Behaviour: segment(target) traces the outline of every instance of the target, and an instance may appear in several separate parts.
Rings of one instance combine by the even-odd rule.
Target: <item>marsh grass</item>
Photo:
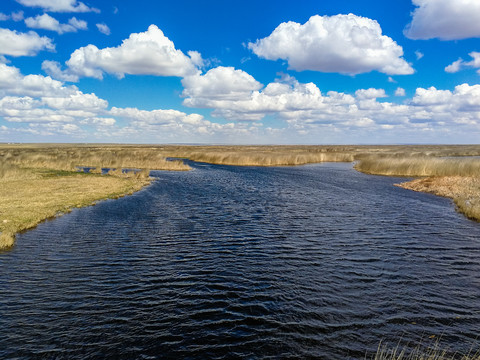
[[[412,349],[408,347],[403,347],[397,346],[392,348],[380,343],[376,353],[372,359],[373,360],[480,360],[480,351],[475,352],[472,350],[466,354],[454,353],[440,346],[436,341],[432,347],[424,348],[420,346],[415,347]]]
[[[466,157],[458,158],[442,158],[423,156],[415,156],[411,157],[399,156],[370,156],[372,155],[361,158],[354,168],[365,173],[378,175],[399,176],[415,177],[422,176],[480,176],[480,158],[470,158]]]

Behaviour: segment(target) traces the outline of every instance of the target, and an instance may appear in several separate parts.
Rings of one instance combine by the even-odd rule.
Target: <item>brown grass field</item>
[[[473,219],[480,220],[480,145],[364,146],[224,146],[142,145],[72,144],[0,144],[0,248],[5,248],[13,245],[15,233],[33,227],[39,222],[75,207],[89,205],[101,199],[118,197],[140,189],[148,183],[149,169],[182,171],[191,169],[180,160],[170,161],[166,158],[180,158],[217,164],[244,166],[290,166],[323,162],[355,162],[355,169],[368,174],[394,176],[420,177],[416,180],[398,185],[406,189],[428,192],[453,199],[459,211]],[[78,167],[93,167],[92,174],[78,173]],[[123,173],[120,169],[144,169],[139,173]],[[102,168],[112,169],[108,175],[100,175]]]

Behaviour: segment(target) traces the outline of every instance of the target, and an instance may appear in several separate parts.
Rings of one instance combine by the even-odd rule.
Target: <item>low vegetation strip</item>
[[[480,176],[480,158],[474,157],[459,157],[441,158],[425,156],[400,156],[396,155],[386,156],[371,156],[367,155],[361,158],[355,166],[357,170],[365,173],[378,175],[415,177],[424,176]]]
[[[104,176],[92,174],[70,173],[51,173],[38,175],[33,172],[31,178],[2,180],[0,182],[0,248],[7,248],[13,246],[16,233],[34,227],[39,223],[49,218],[68,212],[73,208],[87,206],[104,199],[115,198],[138,191],[150,181],[136,177],[126,178],[111,176]]]

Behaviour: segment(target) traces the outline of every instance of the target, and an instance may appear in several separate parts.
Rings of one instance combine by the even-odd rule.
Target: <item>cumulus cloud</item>
[[[251,92],[259,89],[264,86],[257,81],[249,74],[241,70],[237,70],[232,67],[217,67],[210,70],[205,75],[196,74],[191,76],[185,77],[182,81],[184,88],[182,96],[188,98],[185,102],[186,106],[203,107],[205,101],[208,102],[212,100],[238,100],[248,98]]]
[[[73,82],[77,82],[79,79],[77,75],[71,74],[65,71],[62,71],[61,68],[60,63],[59,63],[55,61],[46,60],[42,62],[42,70],[44,71],[53,78],[63,81]]]
[[[0,64],[0,114],[6,121],[26,123],[73,123],[85,119],[96,117],[104,112],[108,105],[107,101],[99,98],[94,94],[85,94],[73,86],[66,86],[61,82],[48,77],[33,74],[29,75],[22,75],[18,68],[4,64]]]
[[[75,0],[15,0],[24,6],[29,7],[36,7],[41,8],[45,11],[54,12],[76,12],[80,13],[85,12],[99,12],[99,10],[94,8],[89,7],[82,2]]]
[[[23,33],[8,29],[0,28],[0,55],[23,56],[35,56],[39,51],[46,50],[55,51],[55,46],[50,38],[39,36],[35,31],[30,31],[27,33]]]
[[[110,29],[106,24],[102,23],[97,23],[96,26],[99,31],[100,32],[106,35],[110,35],[111,34],[111,30]]]
[[[387,96],[384,89],[359,89],[353,95],[345,93],[330,91],[324,95],[314,83],[301,83],[287,75],[263,87],[255,79],[244,71],[221,67],[211,70],[203,75],[197,75],[184,80],[184,105],[212,109],[212,116],[237,121],[260,121],[266,116],[272,116],[279,121],[284,121],[292,135],[318,133],[319,129],[344,129],[363,129],[373,131],[436,131],[457,131],[458,126],[472,126],[472,130],[480,131],[480,85],[472,86],[466,84],[455,87],[455,91],[417,88],[415,96],[411,99],[406,99],[403,104],[385,101]],[[395,96],[402,97],[406,96],[404,88],[396,88]],[[219,86],[226,81],[226,87]]]
[[[380,89],[371,88],[367,89],[361,89],[356,91],[355,94],[357,98],[363,100],[367,99],[371,99],[382,98],[387,97],[384,89]]]
[[[67,69],[62,71],[58,65],[46,67],[49,75],[65,79],[69,78],[90,77],[102,79],[105,73],[112,74],[122,79],[126,74],[140,75],[175,76],[183,77],[194,74],[199,71],[196,65],[200,62],[201,56],[196,52],[190,52],[190,56],[185,55],[182,51],[176,49],[173,42],[167,38],[157,26],[151,25],[146,32],[131,34],[129,38],[124,40],[120,46],[100,49],[91,44],[74,51],[66,63]]]
[[[402,97],[406,96],[406,92],[404,88],[398,87],[395,91],[395,96]]]
[[[455,61],[451,64],[445,67],[445,71],[449,73],[455,73],[461,70],[462,66],[464,63],[463,59],[459,58],[461,59],[459,59]]]
[[[68,24],[61,24],[59,21],[47,14],[38,15],[34,18],[30,17],[25,19],[25,23],[29,28],[49,30],[54,31],[60,34],[68,32],[76,32],[79,30],[87,30],[87,24],[84,20],[79,20],[74,17],[69,20]]]
[[[0,12],[0,21],[5,21],[9,19],[11,17],[5,14]]]
[[[12,18],[15,22],[22,21],[24,18],[24,12],[22,11],[18,11],[16,12],[12,12],[11,16]]]
[[[374,70],[391,75],[399,75],[412,74],[415,70],[402,58],[404,49],[389,37],[382,34],[382,30],[377,21],[349,14],[348,15],[324,16],[313,16],[303,25],[292,21],[281,24],[267,37],[248,44],[248,48],[252,50],[257,56],[270,60],[284,59],[288,61],[289,68],[299,71],[310,70],[325,72],[336,72],[346,74],[356,74],[369,72]]]
[[[90,140],[96,136],[104,141],[108,138],[114,138],[118,141],[124,140],[127,135],[130,140],[134,138],[140,141],[145,141],[146,132],[152,141],[161,139],[180,142],[183,136],[214,136],[219,133],[232,135],[241,131],[246,131],[244,127],[232,123],[226,124],[217,124],[204,119],[202,115],[196,114],[188,114],[175,110],[166,110],[160,109],[149,111],[132,108],[124,108],[114,107],[108,110],[108,102],[92,93],[83,93],[75,86],[67,86],[60,81],[41,75],[23,75],[18,68],[0,62],[0,118],[12,124],[23,124],[19,128],[11,127],[7,128],[10,134],[15,132],[32,134],[39,136],[52,136],[67,135]],[[117,119],[122,119],[123,128],[118,125]]]
[[[472,52],[468,55],[473,59],[470,61],[464,61],[464,60],[460,58],[451,64],[446,67],[445,66],[445,71],[449,73],[455,73],[466,68],[470,68],[479,69],[477,71],[480,75],[480,52]]]
[[[476,0],[461,0],[457,1],[447,0],[411,0],[417,7],[413,13],[413,17],[411,23],[407,25],[404,31],[405,35],[411,39],[427,39],[438,38],[442,40],[455,40],[476,37],[480,37],[480,2]]]

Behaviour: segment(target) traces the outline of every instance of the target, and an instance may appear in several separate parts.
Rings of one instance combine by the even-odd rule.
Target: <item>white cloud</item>
[[[411,0],[417,7],[413,13],[412,21],[407,26],[404,32],[407,37],[413,39],[427,39],[438,38],[444,40],[455,40],[476,37],[480,37],[480,2],[476,0]]]
[[[424,55],[421,51],[417,50],[416,49],[415,53],[417,60],[419,60],[424,57]]]
[[[24,12],[22,11],[18,11],[16,12],[12,12],[11,16],[12,18],[15,22],[22,21],[24,18]]]
[[[35,136],[54,136],[69,135],[77,139],[105,141],[107,139],[114,139],[118,141],[135,139],[140,142],[148,139],[180,142],[185,137],[217,136],[219,133],[232,135],[247,128],[232,123],[226,124],[217,124],[204,119],[202,115],[196,114],[188,114],[175,110],[166,110],[160,109],[149,111],[141,110],[134,108],[121,108],[115,107],[109,110],[107,101],[92,93],[86,94],[78,90],[77,86],[66,86],[61,82],[52,78],[39,75],[22,75],[18,68],[0,63],[0,118],[12,124],[22,124],[18,127],[13,126],[8,128],[9,134],[31,134]],[[123,128],[117,122],[117,118],[122,119]]]
[[[74,86],[66,86],[61,82],[48,77],[33,74],[29,75],[22,75],[18,68],[4,64],[0,64],[0,115],[8,122],[37,123],[74,122],[97,116],[105,111],[108,105],[107,101],[99,98],[94,94],[84,94]]]
[[[140,110],[136,108],[121,108],[113,107],[109,113],[111,115],[136,121],[138,123],[153,125],[170,125],[173,123],[182,123],[197,124],[203,120],[203,116],[196,114],[188,115],[185,113],[175,110],[154,110],[152,111]]]
[[[124,40],[119,47],[99,49],[91,44],[74,51],[66,64],[68,69],[61,71],[59,66],[54,67],[49,65],[50,75],[65,79],[69,78],[90,77],[102,79],[105,73],[113,74],[119,78],[123,78],[125,74],[140,75],[175,76],[183,77],[194,74],[199,71],[196,66],[200,61],[201,57],[197,52],[191,52],[191,57],[187,56],[180,50],[175,49],[174,43],[167,38],[157,26],[151,25],[146,32],[131,34],[129,38]]]
[[[45,77],[40,75],[22,75],[18,68],[4,64],[0,64],[0,96],[13,94],[16,95],[37,97],[42,96],[64,96],[73,94],[78,90],[75,86],[65,87],[62,82],[53,79],[49,77]]]
[[[312,83],[303,84],[289,76],[284,76],[280,79],[263,87],[244,71],[221,67],[210,70],[206,75],[197,75],[183,81],[185,98],[184,105],[192,107],[212,108],[212,116],[233,120],[261,121],[265,116],[271,116],[287,124],[286,132],[293,136],[316,134],[321,134],[322,129],[335,129],[342,132],[352,129],[364,129],[374,133],[393,130],[413,135],[420,131],[428,131],[433,134],[451,131],[458,131],[458,126],[470,126],[469,134],[480,131],[480,85],[472,86],[466,84],[455,87],[455,91],[417,88],[414,98],[405,100],[403,105],[378,99],[387,97],[384,89],[358,89],[354,95],[330,91],[323,95],[316,85]],[[394,96],[403,97],[407,94],[403,88],[397,88]],[[424,137],[419,137],[417,141],[424,141]],[[217,72],[223,76],[212,76]],[[218,86],[226,81],[225,87]]]
[[[182,96],[188,98],[185,103],[189,106],[194,106],[202,105],[205,100],[209,101],[214,100],[240,100],[249,97],[252,91],[258,90],[263,86],[250,75],[242,70],[237,70],[232,67],[217,67],[210,70],[204,75],[198,74],[186,77],[182,81],[184,88]]]
[[[2,28],[0,28],[0,54],[15,56],[33,56],[42,50],[55,50],[55,47],[50,38],[46,37],[40,37],[36,32],[30,31],[27,33],[23,33]]]
[[[0,12],[0,21],[5,21],[9,19],[11,17],[5,14]]]
[[[111,30],[110,29],[106,24],[102,23],[97,23],[96,26],[98,30],[102,33],[106,35],[110,35],[111,34]]]
[[[395,91],[395,96],[402,97],[406,96],[406,92],[404,88],[398,87]]]
[[[451,64],[446,67],[445,66],[445,71],[449,73],[455,73],[465,68],[469,68],[480,69],[480,56],[480,52],[473,52],[469,53],[469,55],[472,59],[473,60],[467,62],[460,58]],[[476,71],[480,74],[480,70]]]
[[[42,62],[42,70],[43,70],[49,75],[53,78],[63,81],[76,82],[79,80],[78,76],[74,74],[71,74],[66,71],[62,71],[59,63],[55,61],[46,60]]]
[[[382,98],[387,97],[384,89],[380,89],[371,88],[367,89],[361,89],[356,91],[355,94],[357,98],[363,100],[367,99],[371,99]]]
[[[30,17],[25,19],[25,23],[29,28],[49,30],[54,31],[60,34],[68,32],[76,32],[79,30],[87,30],[87,24],[84,20],[79,20],[74,17],[69,20],[68,24],[61,24],[59,21],[47,14],[38,15],[34,18]]]
[[[455,73],[461,70],[461,68],[464,63],[463,59],[459,58],[461,59],[459,59],[455,61],[451,64],[446,67],[445,66],[445,71],[449,73]]]
[[[86,21],[77,19],[76,17],[73,17],[69,19],[68,24],[79,30],[86,30],[88,29],[88,25]]]
[[[15,0],[19,3],[27,7],[37,7],[41,8],[45,11],[54,12],[99,12],[99,10],[94,8],[90,8],[82,2],[75,0]]]
[[[259,57],[271,60],[286,59],[290,68],[298,71],[311,70],[325,72],[337,72],[345,74],[356,74],[369,72],[374,70],[391,75],[398,74],[412,74],[415,70],[402,58],[404,49],[389,37],[382,34],[382,30],[378,22],[367,18],[349,14],[350,15],[322,16],[313,16],[303,25],[292,21],[281,24],[267,37],[248,44],[248,48],[252,50]]]

